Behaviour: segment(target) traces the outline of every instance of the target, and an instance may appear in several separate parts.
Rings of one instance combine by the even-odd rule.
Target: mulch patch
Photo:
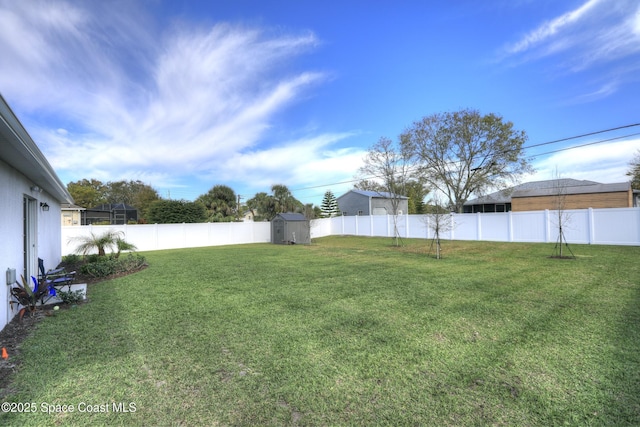
[[[40,306],[32,313],[26,313],[21,320],[17,314],[0,332],[0,349],[5,348],[8,355],[7,359],[0,358],[0,399],[17,391],[11,386],[14,373],[18,371],[20,363],[20,347],[25,338],[27,338],[37,326],[40,320],[44,319],[45,317],[55,315],[54,306],[58,305],[61,310],[76,308],[71,305],[60,303]],[[87,283],[88,286],[100,282],[131,274],[146,268],[146,264],[137,270],[112,275],[107,277],[100,278],[96,278],[79,274],[80,270],[78,266],[65,266],[69,272],[74,270],[78,272],[73,283]],[[86,304],[88,300],[76,304],[79,305]]]

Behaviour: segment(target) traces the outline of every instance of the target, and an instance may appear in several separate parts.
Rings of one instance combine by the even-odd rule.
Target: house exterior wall
[[[563,209],[612,208],[629,207],[633,207],[633,200],[631,190],[623,192],[593,193],[579,194],[570,194],[563,196],[565,197]],[[551,196],[517,197],[512,198],[512,209],[514,212],[542,210],[548,209],[553,210],[558,208],[558,196]]]
[[[0,160],[0,182],[4,183],[0,187],[0,216],[2,220],[0,224],[0,234],[6,244],[0,246],[0,259],[2,263],[0,268],[4,274],[8,268],[16,269],[17,279],[24,269],[23,254],[23,230],[22,226],[23,216],[23,194],[30,194],[29,183],[15,170],[10,167],[4,162]],[[5,277],[2,277],[2,285],[0,285],[0,328],[4,327],[16,314],[10,310],[9,302],[9,288]]]
[[[341,213],[346,216],[359,215],[380,215],[393,214],[392,203],[391,199],[380,197],[371,197],[353,192],[349,192],[337,198],[338,207]],[[408,211],[408,199],[400,199],[398,206],[398,211],[405,215]]]
[[[392,201],[391,199],[375,197],[371,199],[372,210],[374,215],[387,215],[385,214],[394,215]],[[408,210],[408,199],[400,199],[398,202],[398,214],[407,214]]]
[[[34,217],[34,224],[32,228],[35,232],[31,241],[36,245],[32,250],[32,261],[26,270],[28,275],[37,275],[37,258],[43,258],[46,268],[52,268],[58,265],[61,260],[61,252],[60,241],[61,237],[60,218],[61,212],[59,203],[45,192],[32,191],[33,182],[5,162],[0,159],[0,219],[0,231],[4,244],[0,246],[0,269],[4,273],[9,269],[15,269],[18,282],[25,271],[23,229],[24,214],[23,201],[26,196],[31,200]],[[5,274],[0,287],[0,330],[13,318],[17,311],[15,307],[11,309],[9,303],[9,289]],[[39,203],[47,203],[50,211],[42,211]]]
[[[350,216],[353,215],[370,215],[369,208],[369,197],[364,195],[352,192],[349,192],[337,198],[338,207],[342,214]],[[363,213],[358,213],[361,211]]]
[[[61,218],[62,219],[61,224],[63,226],[77,226],[81,225],[81,214],[79,210],[63,210]]]

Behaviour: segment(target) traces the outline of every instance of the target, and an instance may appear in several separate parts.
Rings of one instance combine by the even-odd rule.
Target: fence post
[[[482,239],[482,225],[481,214],[482,213],[478,212],[476,214],[476,240],[481,241]]]
[[[370,229],[370,237],[372,237],[376,234],[374,232],[373,215],[369,215]]]
[[[455,227],[456,223],[455,219],[457,214],[455,213],[451,213],[451,225],[450,236],[450,240],[454,240],[455,238]]]
[[[384,214],[386,215],[386,237],[389,237],[391,233],[390,231],[389,216],[388,214]]]
[[[508,240],[509,242],[513,242],[514,241],[513,232],[513,222],[512,213],[510,210],[508,213]]]
[[[409,238],[409,217],[408,213],[404,215],[405,219],[406,226],[405,229],[405,238]]]
[[[550,221],[550,213],[548,209],[544,210],[545,233],[545,237],[544,241],[549,243],[550,239],[550,230],[551,226]]]
[[[590,244],[594,244],[595,242],[595,232],[594,221],[593,208],[589,207],[588,210],[588,243]]]

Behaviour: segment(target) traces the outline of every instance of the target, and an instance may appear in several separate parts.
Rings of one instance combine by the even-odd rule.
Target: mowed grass
[[[282,425],[335,426],[343,425],[534,426],[566,425],[587,426],[640,426],[640,247],[572,246],[576,260],[549,259],[555,245],[443,241],[443,260],[428,257],[429,240],[404,240],[401,248],[392,247],[392,239],[333,236],[319,240],[311,246],[248,245],[151,252],[145,253],[151,267],[131,276],[90,286],[90,303],[45,319],[22,347],[22,361],[9,402],[35,402],[37,413],[1,413],[1,425],[149,425],[172,426]],[[44,413],[44,405],[74,405],[70,412]]]

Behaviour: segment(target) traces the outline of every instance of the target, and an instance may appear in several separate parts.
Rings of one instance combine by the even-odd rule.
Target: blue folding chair
[[[44,262],[41,258],[38,258],[38,267],[40,272],[39,279],[40,285],[51,290],[47,295],[43,295],[41,302],[44,303],[56,295],[56,291],[61,290],[66,286],[68,292],[71,292],[70,288],[75,278],[76,273],[75,271],[67,272],[64,267],[56,269],[45,271]]]

